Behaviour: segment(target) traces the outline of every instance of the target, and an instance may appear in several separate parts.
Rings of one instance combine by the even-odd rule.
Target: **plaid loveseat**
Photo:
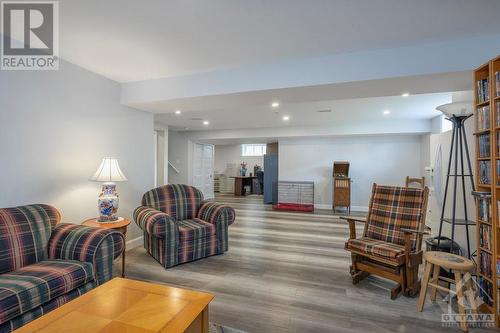
[[[234,222],[236,212],[231,207],[210,201],[204,201],[202,193],[194,187],[186,185],[167,185],[150,190],[143,195],[142,206],[136,208],[133,215],[135,223],[144,231],[144,246],[148,253],[166,268],[205,257],[224,253],[228,248],[228,226]]]
[[[125,239],[120,232],[63,223],[59,224],[61,217],[56,208],[46,205],[29,205],[17,207],[0,209],[0,332],[9,332],[25,324],[75,298],[112,278],[112,261],[122,253]]]

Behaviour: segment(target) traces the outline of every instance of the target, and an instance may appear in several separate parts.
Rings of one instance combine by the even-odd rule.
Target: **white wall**
[[[279,140],[279,180],[298,181],[315,181],[315,203],[317,207],[331,209],[332,201],[332,169],[334,161],[350,161],[350,176],[353,181],[352,185],[351,202],[353,210],[367,210],[369,200],[373,183],[388,185],[403,185],[406,175],[421,176],[421,150],[420,135],[382,135],[378,136],[351,136],[320,139]]]
[[[214,166],[214,171],[221,173],[226,173],[226,168],[228,163],[233,163],[237,164],[238,169],[241,162],[247,162],[247,173],[253,172],[253,169],[256,164],[263,167],[263,156],[241,156],[241,144],[236,144],[234,145],[216,145],[214,159],[215,157]],[[231,176],[236,176],[234,175],[228,175]]]
[[[117,184],[120,197],[119,215],[130,218],[134,208],[139,205],[142,194],[153,186],[154,158],[153,131],[153,115],[119,105],[120,86],[115,82],[63,61],[59,71],[0,71],[0,208],[35,203],[45,203],[53,205],[61,211],[64,222],[81,223],[84,219],[97,216],[97,197],[101,184],[88,181],[99,165],[104,156],[118,157],[122,169],[129,181]],[[129,228],[128,239],[142,235],[133,222]]]

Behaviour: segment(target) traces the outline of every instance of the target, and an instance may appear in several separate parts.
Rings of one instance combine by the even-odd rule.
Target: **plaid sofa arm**
[[[137,225],[145,232],[152,236],[159,238],[165,238],[167,233],[174,234],[178,232],[178,227],[174,220],[167,214],[161,211],[148,207],[144,206],[140,206],[135,209],[133,215],[134,220]]]
[[[84,262],[89,262],[93,264],[96,281],[98,285],[110,280],[112,276],[113,260],[122,254],[125,244],[125,238],[119,231],[88,227],[79,225],[63,223],[58,225],[53,229],[48,246],[48,253],[49,259],[55,259],[76,260]]]
[[[212,201],[203,201],[199,210],[198,218],[205,221],[216,225],[216,232],[218,240],[218,253],[222,253],[228,250],[228,226],[234,223],[235,219],[235,211],[232,207],[225,205],[216,203]]]
[[[198,214],[198,218],[211,223],[214,224],[218,223],[219,221],[223,221],[227,222],[227,225],[231,225],[235,219],[235,210],[231,207],[227,205],[221,204],[211,201],[202,201]]]

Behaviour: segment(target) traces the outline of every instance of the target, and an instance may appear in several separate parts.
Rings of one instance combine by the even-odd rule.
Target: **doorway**
[[[214,199],[214,183],[213,179],[214,165],[214,146],[210,144],[195,143],[193,147],[193,160],[192,185],[199,189],[203,194],[205,199]]]

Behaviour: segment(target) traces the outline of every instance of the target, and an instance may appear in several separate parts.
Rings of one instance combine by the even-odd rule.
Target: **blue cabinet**
[[[278,168],[278,155],[267,155],[267,153],[264,157],[264,203],[269,204],[276,203],[277,197]]]

